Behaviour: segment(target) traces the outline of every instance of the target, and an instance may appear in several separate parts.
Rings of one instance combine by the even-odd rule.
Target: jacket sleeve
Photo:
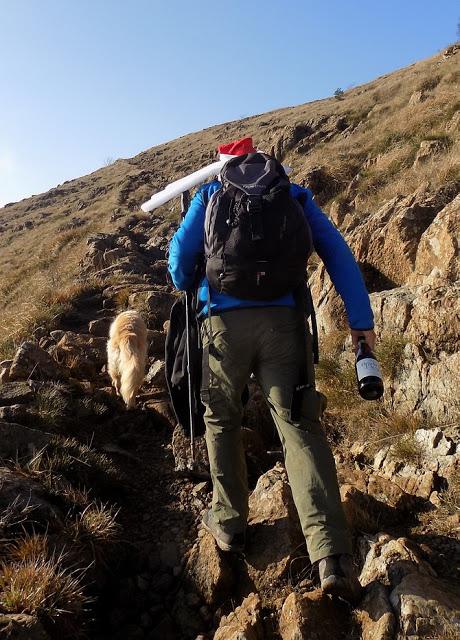
[[[204,251],[204,223],[206,210],[203,199],[203,191],[209,186],[204,184],[196,193],[192,200],[185,216],[180,226],[170,242],[169,251],[168,267],[174,286],[180,290],[188,290],[193,286],[195,278],[195,270]]]
[[[306,195],[304,210],[311,228],[314,247],[323,262],[335,288],[344,302],[349,324],[352,329],[372,329],[374,325],[374,320],[369,298],[360,269],[348,245],[338,230],[315,202],[311,192],[307,189],[301,189]]]

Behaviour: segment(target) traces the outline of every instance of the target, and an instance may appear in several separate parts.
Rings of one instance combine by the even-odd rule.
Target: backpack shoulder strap
[[[295,197],[295,198],[301,205],[303,210],[308,199],[308,196],[306,192],[304,191],[300,191]]]

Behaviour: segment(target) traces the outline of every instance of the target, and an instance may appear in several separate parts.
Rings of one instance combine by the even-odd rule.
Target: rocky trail
[[[457,483],[460,464],[460,430],[455,424],[445,430],[424,423],[415,431],[416,453],[404,464],[386,441],[371,460],[365,443],[346,444],[333,413],[325,414],[325,426],[334,448],[345,509],[355,536],[355,556],[366,595],[357,610],[321,594],[307,555],[270,418],[255,388],[245,416],[244,428],[251,488],[247,552],[243,559],[220,553],[209,534],[198,529],[201,513],[210,500],[210,483],[205,476],[193,479],[185,473],[189,441],[175,423],[168,400],[164,377],[165,323],[176,294],[167,283],[165,251],[176,224],[133,216],[124,221],[112,234],[99,234],[88,239],[88,251],[81,265],[81,292],[74,298],[71,308],[56,318],[52,329],[38,328],[9,361],[0,363],[0,455],[1,459],[0,526],[3,539],[34,541],[33,559],[45,552],[54,556],[65,549],[64,572],[86,569],[80,578],[85,597],[73,595],[78,605],[57,603],[66,613],[51,617],[32,609],[16,615],[0,609],[0,637],[35,640],[87,637],[96,640],[178,639],[255,640],[278,638],[285,640],[340,638],[378,640],[460,637],[459,508],[445,511],[445,492]],[[109,325],[115,314],[128,307],[142,311],[148,325],[150,342],[148,371],[136,411],[127,413],[113,393],[105,367],[105,348]],[[27,561],[26,551],[12,553],[4,548],[1,561],[12,563],[17,573]],[[202,437],[197,446],[202,469],[206,473],[206,453]]]

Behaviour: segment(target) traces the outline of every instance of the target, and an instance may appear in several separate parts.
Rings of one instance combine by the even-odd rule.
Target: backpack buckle
[[[262,196],[250,196],[247,200],[246,208],[249,215],[251,235],[251,239],[254,241],[261,240],[264,238],[264,232],[262,218]]]
[[[261,213],[262,211],[262,197],[260,196],[249,196],[247,199],[246,209],[249,214],[254,214]]]

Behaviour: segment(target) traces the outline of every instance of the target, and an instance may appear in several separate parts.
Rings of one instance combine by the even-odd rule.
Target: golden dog
[[[117,394],[122,397],[128,409],[134,409],[136,405],[136,395],[144,379],[148,348],[147,339],[147,328],[143,319],[137,311],[130,310],[119,314],[111,324],[107,346],[108,364],[108,371]]]

